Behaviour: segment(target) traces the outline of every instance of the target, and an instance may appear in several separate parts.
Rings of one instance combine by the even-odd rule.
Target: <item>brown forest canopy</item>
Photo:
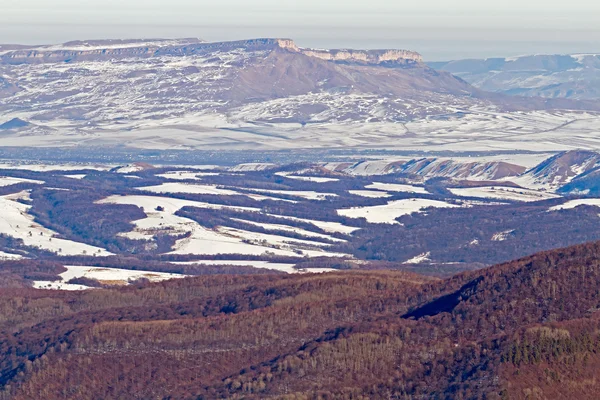
[[[261,398],[370,398],[448,398],[457,399],[594,398],[600,388],[595,377],[600,370],[600,242],[540,253],[520,260],[442,280],[403,272],[381,271],[299,275],[204,276],[153,284],[143,283],[119,289],[99,289],[82,292],[65,292],[0,288],[0,383],[4,399],[98,399],[158,398],[163,399]]]

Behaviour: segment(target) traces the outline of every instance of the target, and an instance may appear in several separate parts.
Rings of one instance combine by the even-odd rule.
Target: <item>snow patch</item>
[[[365,187],[367,189],[373,189],[386,191],[393,192],[401,192],[423,194],[429,194],[429,192],[422,187],[410,185],[403,184],[383,183],[378,182],[374,182],[374,183]]]
[[[600,207],[600,199],[596,198],[591,198],[587,199],[572,200],[560,205],[555,206],[550,208],[549,211],[556,211],[560,210],[573,209],[577,207],[585,205],[592,206]]]
[[[418,264],[423,263],[427,261],[431,261],[430,258],[431,254],[430,252],[426,252],[412,258],[404,262],[404,264]]]
[[[65,266],[66,272],[60,274],[61,280],[52,282],[44,281],[34,281],[33,288],[43,289],[66,290],[80,290],[91,289],[87,286],[67,283],[70,279],[83,277],[97,280],[104,284],[117,285],[127,285],[132,281],[144,278],[153,282],[157,282],[172,279],[178,279],[187,277],[187,275],[159,272],[149,271],[129,270],[114,268],[95,267],[83,266]]]
[[[351,218],[364,218],[371,223],[378,223],[397,224],[396,219],[402,216],[411,214],[415,212],[420,212],[429,207],[444,208],[456,208],[460,206],[441,201],[424,199],[407,199],[392,201],[385,205],[372,206],[368,207],[354,207],[354,208],[338,210],[338,214],[344,216]]]

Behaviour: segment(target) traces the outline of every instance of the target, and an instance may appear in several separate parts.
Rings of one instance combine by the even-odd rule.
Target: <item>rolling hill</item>
[[[235,398],[402,398],[560,399],[565,398],[594,399],[599,388],[594,377],[600,367],[598,330],[600,243],[592,243],[533,255],[520,260],[441,280],[401,272],[355,272],[305,275],[217,276],[197,277],[129,287],[78,292],[52,292],[29,289],[0,289],[1,320],[0,377],[4,399],[46,398],[125,399],[144,397],[190,399]]]

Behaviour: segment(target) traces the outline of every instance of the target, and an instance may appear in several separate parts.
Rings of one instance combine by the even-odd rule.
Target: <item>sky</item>
[[[0,43],[29,44],[47,44],[89,39],[197,37],[212,41],[244,39],[260,37],[292,37],[301,47],[336,48],[397,48],[419,51],[428,61],[536,54],[600,53],[600,26],[597,22],[600,11],[600,2],[589,0],[504,0],[500,1],[480,0],[344,0],[219,0],[215,1],[197,0],[0,0]]]

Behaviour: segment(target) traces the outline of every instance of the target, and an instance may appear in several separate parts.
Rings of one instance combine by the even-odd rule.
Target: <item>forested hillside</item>
[[[140,282],[123,288],[68,292],[5,288],[0,290],[0,381],[3,399],[189,399],[240,398],[319,399],[437,398],[458,399],[523,399],[594,398],[600,388],[595,377],[600,369],[600,242],[540,253],[527,258],[442,280],[403,272],[377,271],[298,275],[203,276],[155,283]]]

